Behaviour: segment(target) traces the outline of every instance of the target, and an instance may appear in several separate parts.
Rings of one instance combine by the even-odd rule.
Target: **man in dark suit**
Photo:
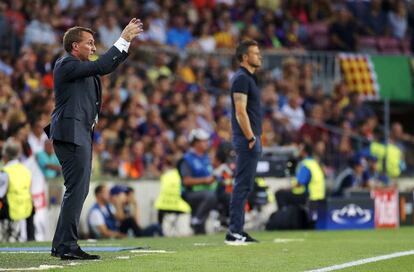
[[[80,214],[89,189],[92,154],[92,137],[94,128],[98,120],[101,104],[101,85],[99,76],[111,73],[122,62],[127,58],[130,42],[142,32],[142,24],[140,20],[133,18],[122,32],[121,36],[109,50],[95,61],[89,61],[89,57],[96,52],[92,30],[81,27],[73,27],[64,34],[63,43],[66,53],[56,61],[54,72],[54,78],[55,108],[53,112],[50,127],[45,130],[53,141],[55,151],[61,165],[66,189],[63,199],[60,213],[53,241],[51,255],[63,259],[99,259],[99,255],[90,255],[81,250],[77,243]]]

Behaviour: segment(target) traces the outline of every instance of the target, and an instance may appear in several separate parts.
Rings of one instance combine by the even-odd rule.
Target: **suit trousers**
[[[56,154],[62,167],[62,172],[64,179],[65,191],[61,206],[61,209],[55,233],[53,240],[52,247],[58,250],[65,248],[73,249],[77,247],[77,241],[79,237],[78,230],[80,217],[83,205],[89,191],[91,170],[92,150],[92,144],[87,145],[78,145],[71,143],[54,140],[53,143]]]
[[[244,209],[246,201],[250,193],[252,192],[255,180],[258,161],[260,157],[262,148],[259,135],[256,135],[257,140],[255,146],[251,149],[248,148],[248,140],[242,136],[233,136],[233,145],[236,152],[236,172],[233,190],[230,205],[230,223],[229,230],[234,233],[242,233],[245,217]]]

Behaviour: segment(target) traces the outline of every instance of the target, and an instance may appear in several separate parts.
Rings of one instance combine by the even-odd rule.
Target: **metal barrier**
[[[295,58],[299,63],[304,64],[311,63],[313,68],[314,82],[312,83],[321,85],[326,93],[332,92],[334,83],[340,79],[340,69],[338,60],[335,52],[302,51],[286,51],[264,50],[262,51],[263,61],[263,69],[264,69],[276,72],[281,72],[283,62],[286,58],[291,57]],[[232,67],[234,63],[234,50],[224,49],[219,49],[212,53],[206,53],[200,50],[192,49],[180,50],[170,47],[158,47],[142,46],[138,49],[147,53],[146,56],[156,55],[160,52],[163,52],[169,55],[179,56],[180,58],[195,57],[202,59],[206,59],[210,57],[215,57],[219,60],[220,64],[226,67]]]

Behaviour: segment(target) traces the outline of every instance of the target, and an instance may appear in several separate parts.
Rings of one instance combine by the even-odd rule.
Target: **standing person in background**
[[[61,167],[59,163],[58,159],[53,149],[53,145],[51,141],[50,140],[46,140],[44,144],[44,151],[41,151],[36,154],[36,160],[43,174],[46,179],[52,179],[57,177],[61,172]]]
[[[30,191],[32,175],[29,169],[18,160],[21,155],[21,148],[19,144],[10,137],[3,146],[2,151],[2,159],[4,163],[0,173],[0,207],[0,219],[5,218],[10,219],[13,223],[12,230],[8,230],[13,238],[17,239],[21,234],[20,232],[27,232],[26,236],[28,240],[34,240],[34,228],[28,225],[33,226],[33,218],[34,212],[32,200],[32,196]],[[27,230],[21,229],[26,226]],[[26,220],[25,224],[22,222]]]
[[[262,59],[257,42],[252,40],[245,40],[239,44],[236,50],[236,56],[240,64],[240,69],[235,73],[231,83],[232,119],[233,143],[237,156],[236,165],[235,183],[230,205],[230,226],[225,238],[225,243],[232,245],[243,244],[253,242],[259,242],[243,231],[244,219],[244,207],[249,194],[253,188],[258,160],[262,149],[261,142],[262,122],[260,98],[261,99],[260,91],[257,85],[257,79],[254,74],[262,64]]]
[[[134,17],[125,28],[120,37],[111,48],[96,61],[89,61],[89,57],[95,53],[96,49],[93,36],[94,32],[88,28],[80,27],[73,27],[66,31],[63,38],[63,43],[66,53],[56,61],[54,72],[55,109],[52,114],[51,124],[45,130],[53,142],[55,151],[61,165],[66,189],[62,203],[61,209],[52,245],[51,255],[63,259],[75,259],[80,260],[99,259],[99,255],[90,255],[81,250],[77,242],[79,236],[78,229],[80,216],[83,205],[89,190],[92,154],[92,139],[94,128],[97,123],[100,111],[102,94],[100,76],[113,72],[119,64],[127,58],[130,42],[142,32],[142,23]]]

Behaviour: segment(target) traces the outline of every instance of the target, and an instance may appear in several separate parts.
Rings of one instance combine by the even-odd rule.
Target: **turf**
[[[52,257],[45,253],[32,254],[26,253],[15,254],[9,253],[0,253],[0,271],[5,268],[12,269],[18,268],[37,267],[41,265],[58,265],[64,268],[50,269],[50,271],[193,271],[305,271],[386,254],[414,249],[413,236],[414,238],[414,227],[406,227],[394,230],[341,231],[319,232],[314,231],[270,232],[252,232],[252,236],[260,240],[259,244],[238,247],[228,246],[223,243],[224,234],[178,238],[149,238],[122,240],[104,240],[96,243],[80,242],[84,246],[115,246],[132,247],[147,246],[154,250],[165,250],[170,253],[132,253],[128,251],[118,252],[103,252],[101,261],[78,262],[62,261]],[[342,271],[413,271],[414,255],[357,266]],[[19,244],[0,244],[0,247],[31,247],[48,246],[48,243],[23,243]],[[290,241],[285,239],[295,239]],[[276,238],[279,242],[275,243]]]

